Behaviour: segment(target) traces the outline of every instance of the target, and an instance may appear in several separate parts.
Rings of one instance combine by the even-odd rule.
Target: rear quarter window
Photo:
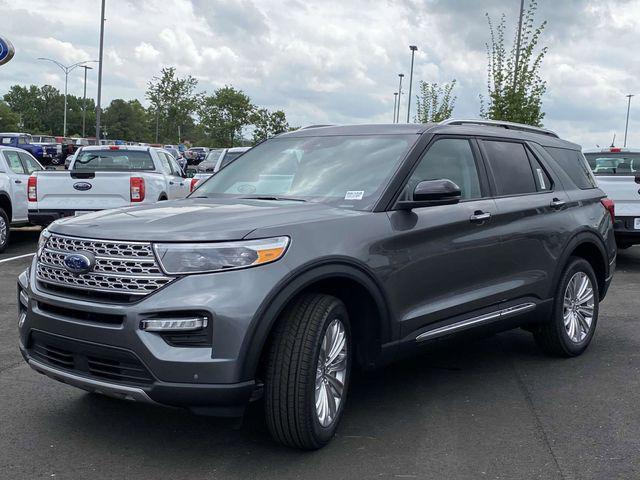
[[[588,163],[580,151],[554,147],[544,147],[545,149],[573,181],[578,188],[583,189],[589,189],[596,188],[597,184],[592,174]]]

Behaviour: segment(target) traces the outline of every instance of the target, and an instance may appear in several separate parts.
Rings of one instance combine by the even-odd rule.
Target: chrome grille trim
[[[139,296],[148,295],[175,279],[164,274],[158,265],[150,243],[138,242],[124,242],[86,239],[52,234],[37,259],[36,277],[41,283],[61,287],[92,292],[110,293]],[[77,275],[70,272],[64,267],[64,259],[68,254],[82,251],[94,253],[96,259],[95,266],[91,273]]]

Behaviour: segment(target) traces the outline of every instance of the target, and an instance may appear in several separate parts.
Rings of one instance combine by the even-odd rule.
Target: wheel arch
[[[240,370],[241,378],[253,378],[264,364],[264,360],[268,351],[273,330],[284,309],[302,294],[310,292],[323,293],[335,296],[344,302],[350,318],[354,340],[356,344],[357,363],[365,367],[375,364],[381,345],[391,338],[390,310],[382,288],[372,274],[367,271],[365,267],[354,262],[343,260],[332,260],[306,267],[294,272],[273,289],[274,293],[267,298],[256,314],[252,331],[248,332],[246,341],[239,358],[243,359]]]
[[[12,203],[9,194],[3,191],[0,191],[0,208],[4,210],[7,215],[9,222],[13,221],[12,220]]]

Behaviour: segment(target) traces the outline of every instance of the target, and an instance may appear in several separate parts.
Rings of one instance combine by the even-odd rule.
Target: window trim
[[[492,198],[496,199],[528,196],[555,193],[557,180],[550,173],[548,166],[544,164],[529,145],[527,141],[518,139],[499,137],[476,137],[485,162],[491,187]],[[497,195],[497,185],[489,157],[489,156],[483,143],[487,141],[496,141],[506,143],[517,143],[524,147],[527,157],[536,189],[536,192],[517,193],[505,195]],[[539,191],[535,178],[530,156],[532,155],[538,161],[551,181],[553,189]]]

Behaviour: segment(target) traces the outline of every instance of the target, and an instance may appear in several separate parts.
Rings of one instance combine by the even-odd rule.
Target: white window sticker
[[[364,195],[364,191],[347,191],[344,198],[346,200],[362,200],[362,199]]]
[[[543,173],[541,169],[540,168],[536,168],[540,184],[540,186],[542,190],[546,190],[547,188],[545,182]]]

